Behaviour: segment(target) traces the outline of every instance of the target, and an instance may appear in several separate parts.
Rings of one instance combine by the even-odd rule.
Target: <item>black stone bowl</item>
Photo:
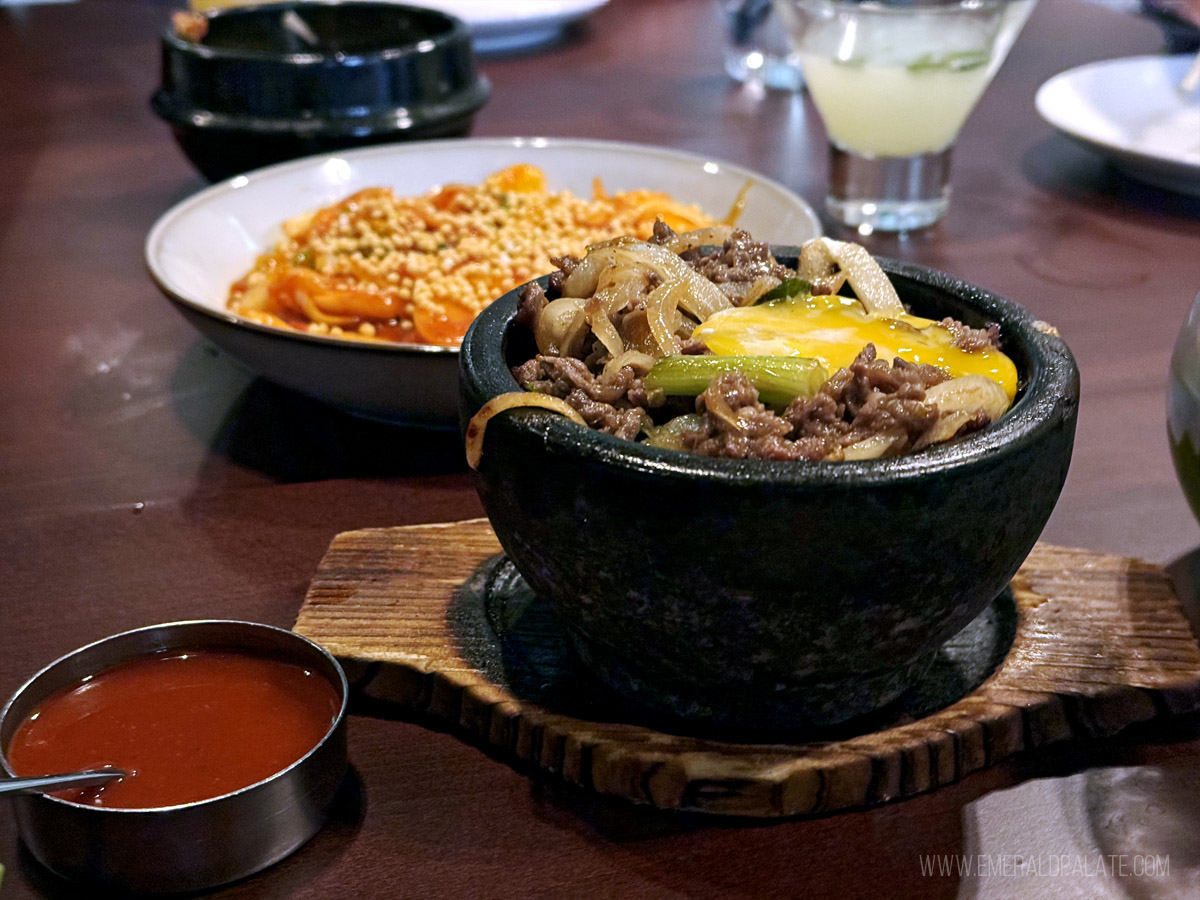
[[[303,156],[392,141],[460,136],[469,133],[475,115],[489,97],[489,84],[476,70],[469,32],[463,21],[434,10],[381,2],[305,2],[221,9],[207,16],[208,32],[200,42],[184,39],[169,27],[162,36],[162,85],[151,99],[152,108],[171,128],[183,152],[207,178],[218,180],[262,166]],[[299,17],[318,41],[314,45],[283,24],[289,11]]]
[[[554,413],[521,408],[497,416],[488,425],[475,484],[503,549],[535,591],[552,601],[585,664],[611,688],[655,710],[716,725],[765,729],[830,725],[891,702],[917,678],[942,644],[966,626],[1004,589],[1045,526],[1065,479],[1072,450],[1079,391],[1078,370],[1068,348],[1020,306],[968,283],[915,265],[881,260],[905,303],[917,314],[937,319],[950,315],[974,327],[999,322],[1004,349],[1018,367],[1021,391],[1003,419],[977,434],[909,456],[882,460],[814,463],[713,459],[636,444],[583,428]],[[464,423],[490,397],[519,389],[508,368],[535,353],[528,331],[513,325],[518,291],[496,301],[474,322],[460,353],[460,413]],[[775,248],[780,260],[795,266],[795,248]]]

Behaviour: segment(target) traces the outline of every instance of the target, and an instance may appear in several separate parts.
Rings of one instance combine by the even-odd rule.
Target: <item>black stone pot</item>
[[[150,100],[153,110],[169,124],[181,149],[206,177],[216,180],[262,166],[302,156],[386,142],[466,135],[489,94],[489,84],[476,70],[469,32],[463,21],[436,11],[388,3],[309,1],[224,9],[208,15],[208,34],[199,42],[185,40],[170,27],[162,36],[162,85]],[[298,14],[319,42],[313,46],[282,24],[288,11]]]
[[[788,728],[834,724],[890,702],[916,678],[940,646],[981,612],[1006,586],[1043,529],[1064,483],[1072,450],[1079,391],[1078,370],[1067,346],[1018,305],[965,282],[918,266],[881,260],[904,302],[919,316],[956,318],[972,326],[1000,323],[1004,349],[1018,366],[1021,392],[1004,418],[977,434],[903,458],[817,463],[711,459],[632,443],[583,428],[554,413],[525,409],[506,412],[489,422],[475,483],[504,550],[533,588],[554,603],[586,665],[618,692],[667,713],[731,727]],[[517,291],[498,300],[477,319],[465,338],[460,355],[461,414],[464,422],[491,396],[519,389],[508,368],[535,353],[528,332],[513,325]],[[795,248],[775,248],[780,260],[795,266]]]

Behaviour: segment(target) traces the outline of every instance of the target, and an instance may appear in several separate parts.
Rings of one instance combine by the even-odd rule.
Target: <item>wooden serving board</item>
[[[1200,651],[1164,571],[1140,561],[1039,543],[990,613],[975,622],[971,647],[946,648],[948,672],[961,674],[923,689],[924,700],[904,702],[820,736],[703,735],[628,706],[590,678],[566,647],[565,635],[549,607],[530,593],[506,559],[486,519],[349,532],[336,536],[310,587],[294,629],[326,647],[343,661],[357,690],[375,701],[436,718],[513,760],[602,793],[657,807],[759,817],[810,815],[881,803],[943,786],[1021,750],[1065,740],[1108,735],[1136,722],[1200,709]],[[1012,627],[1003,629],[1006,602]]]

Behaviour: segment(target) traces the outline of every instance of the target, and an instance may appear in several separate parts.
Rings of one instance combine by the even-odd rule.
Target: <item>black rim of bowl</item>
[[[435,9],[376,0],[303,0],[303,3],[263,3],[225,8],[206,14],[206,19],[227,18],[316,7],[360,7],[377,11],[383,7],[436,21],[445,26],[445,31],[423,40],[433,42],[433,49],[444,49],[447,44],[470,42],[469,29],[462,20]],[[333,64],[342,65],[349,61],[390,60],[411,53],[417,43],[362,53],[351,53],[334,56],[318,53],[279,54],[263,51],[215,47],[189,40],[180,36],[174,27],[169,25],[163,30],[162,41],[177,51],[214,59],[272,60],[300,66]]]
[[[476,71],[470,82],[438,98],[403,108],[404,116],[398,116],[399,109],[381,108],[363,115],[338,113],[303,121],[284,116],[246,114],[203,109],[163,86],[149,98],[155,114],[174,127],[203,132],[239,132],[271,137],[351,138],[377,136],[388,133],[420,133],[461,121],[465,123],[486,104],[492,88],[487,78]],[[415,53],[454,52],[456,47],[473,59],[470,31],[461,19],[434,9],[376,0],[306,0],[302,3],[264,3],[223,9],[207,14],[207,19],[228,18],[308,8],[359,7],[377,12],[383,7],[435,23],[432,36],[401,45],[365,52],[280,54],[244,48],[215,47],[182,38],[173,26],[167,26],[161,35],[164,53],[230,63],[270,62],[278,68],[300,71],[312,67],[330,68],[398,60]]]

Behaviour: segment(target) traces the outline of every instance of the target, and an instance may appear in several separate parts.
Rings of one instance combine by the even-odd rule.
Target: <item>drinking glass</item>
[[[772,0],[718,0],[718,5],[726,26],[727,40],[724,56],[724,67],[729,76],[740,83],[790,91],[799,91],[804,87],[801,68],[777,15],[772,9]]]
[[[1174,345],[1169,368],[1167,412],[1167,432],[1173,462],[1177,476],[1193,513],[1200,520],[1200,293],[1192,304]]]
[[[950,152],[965,121],[1003,61],[1037,0],[774,0],[802,64],[805,80],[831,140],[830,175],[826,209],[838,222],[862,230],[904,231],[931,225],[944,215],[950,199]]]

